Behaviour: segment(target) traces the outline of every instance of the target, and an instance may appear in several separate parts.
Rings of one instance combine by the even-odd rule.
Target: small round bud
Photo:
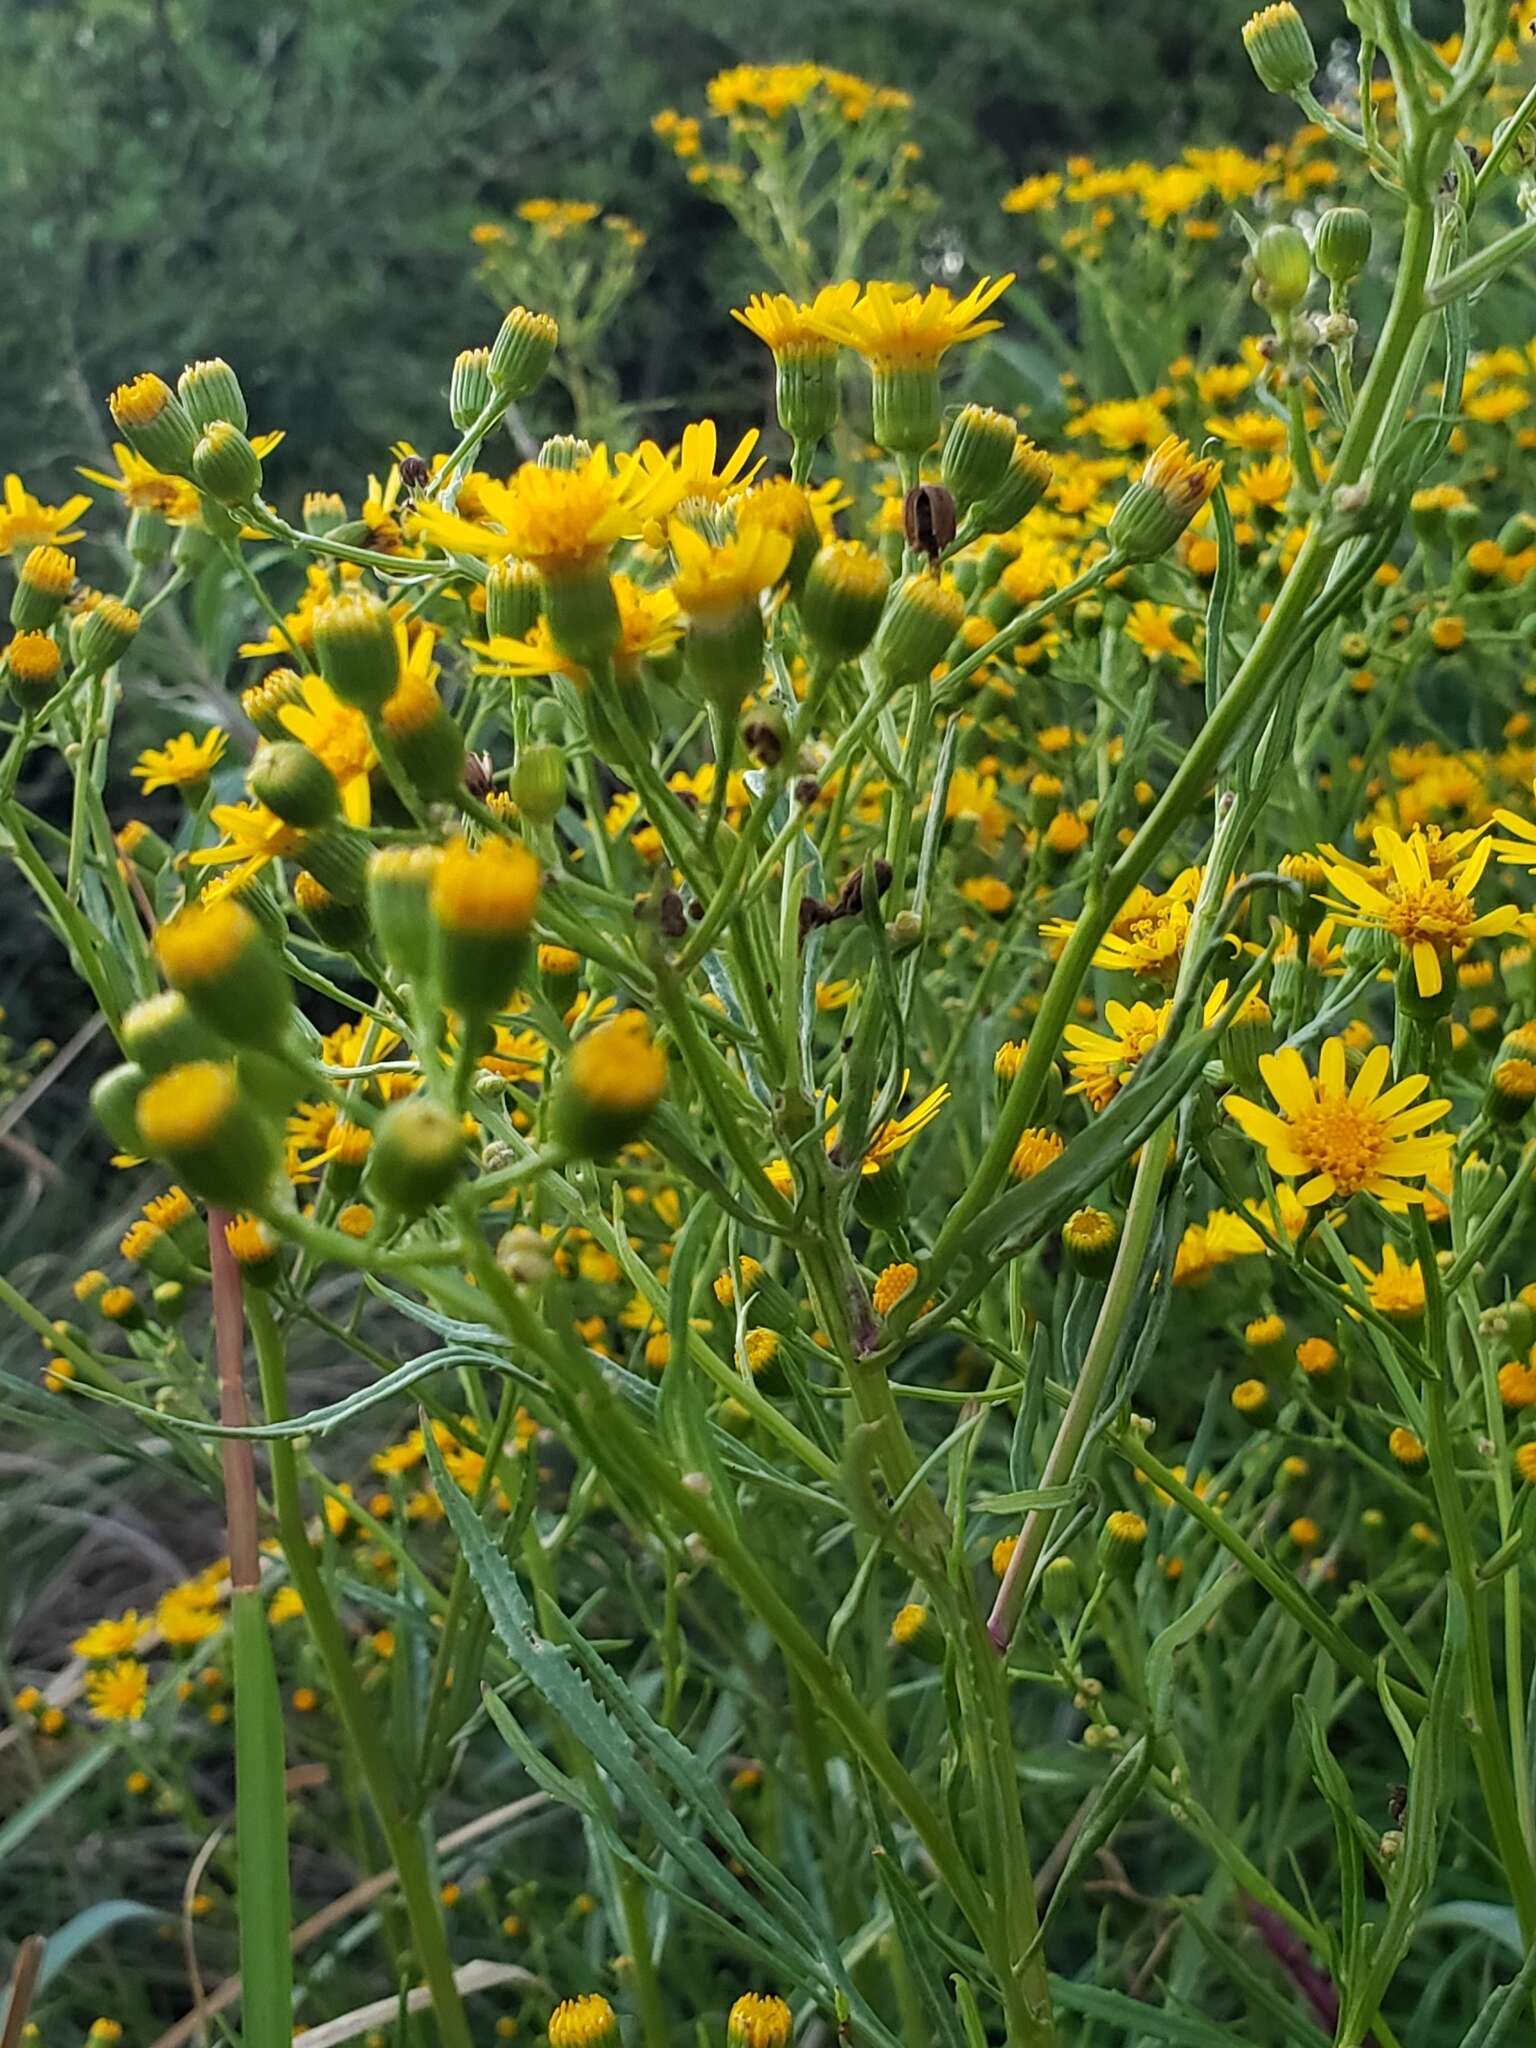
[[[375,1128],[368,1156],[367,1182],[370,1198],[402,1216],[418,1216],[446,1196],[463,1170],[466,1137],[459,1119],[448,1108],[420,1094],[392,1103]]]
[[[1251,1378],[1239,1383],[1231,1393],[1231,1405],[1238,1416],[1251,1427],[1257,1429],[1266,1427],[1274,1420],[1274,1409],[1267,1385],[1261,1379]]]
[[[1082,1589],[1076,1565],[1070,1556],[1060,1554],[1045,1567],[1040,1580],[1040,1597],[1045,1610],[1058,1620],[1066,1620],[1075,1614],[1081,1606]]]
[[[138,1099],[137,1120],[145,1149],[162,1159],[206,1201],[228,1208],[252,1207],[264,1199],[277,1169],[278,1151],[272,1126],[242,1094],[233,1064],[203,1060],[171,1068],[147,1084]]]
[[[537,386],[547,371],[558,340],[558,324],[550,314],[532,312],[520,306],[509,311],[488,357],[487,376],[496,393],[512,402],[525,396]]]
[[[576,1042],[561,1069],[552,1110],[552,1127],[558,1142],[573,1156],[603,1158],[638,1137],[665,1093],[667,1077],[666,1056],[652,1038],[647,1020],[637,1011],[626,1011],[584,1033]]]
[[[1314,241],[1313,254],[1318,269],[1331,284],[1345,286],[1354,283],[1366,268],[1372,244],[1372,224],[1368,213],[1358,207],[1340,206],[1327,209],[1319,220]]]
[[[549,2048],[618,2048],[620,2037],[617,2017],[608,2001],[599,1994],[590,1993],[560,2002],[551,2016],[548,2028]]]
[[[941,1665],[944,1658],[944,1643],[942,1634],[926,1605],[914,1602],[901,1607],[893,1620],[890,1632],[890,1642],[895,1647],[908,1650],[930,1664]]]
[[[782,1997],[748,1992],[734,2002],[730,2010],[727,2026],[727,2048],[788,2048],[793,2025],[791,2010]]]
[[[1099,1566],[1110,1578],[1126,1578],[1133,1575],[1140,1561],[1147,1538],[1147,1524],[1142,1516],[1132,1511],[1121,1510],[1110,1513],[1102,1526],[1098,1544]]]
[[[262,465],[251,442],[240,428],[226,421],[216,419],[202,434],[195,447],[193,458],[193,476],[198,488],[220,505],[234,507],[248,504],[259,492],[262,479]]]
[[[493,638],[526,639],[536,624],[545,603],[542,578],[532,564],[508,557],[492,565],[488,572],[485,586],[486,608],[485,617],[487,632]]]
[[[103,597],[77,620],[73,635],[73,647],[77,665],[87,676],[99,676],[118,662],[130,647],[138,631],[140,621],[138,612],[114,597]]]
[[[5,648],[3,658],[3,679],[17,705],[23,713],[34,716],[41,714],[56,695],[62,678],[62,657],[57,644],[47,632],[36,630],[18,632]]]
[[[412,983],[421,980],[428,972],[432,943],[432,925],[429,908],[433,881],[444,851],[436,845],[399,845],[382,848],[373,855],[367,870],[367,899],[372,923],[389,964]]]
[[[357,588],[346,590],[322,604],[315,613],[313,629],[316,654],[324,680],[343,702],[366,712],[376,712],[400,683],[400,657],[393,620],[384,604],[371,593]]]
[[[361,946],[368,936],[370,928],[367,913],[360,900],[344,901],[325,887],[320,880],[306,870],[296,875],[293,891],[296,906],[320,942],[335,951],[346,952]]]
[[[176,990],[167,990],[137,1002],[124,1014],[118,1035],[126,1055],[148,1075],[153,1077],[173,1066],[186,1064],[206,1056],[208,1041],[207,1026],[198,1019],[183,995]]]
[[[1148,457],[1141,473],[1121,497],[1108,526],[1110,548],[1130,562],[1150,561],[1168,551],[1213,494],[1220,477],[1220,465],[1216,460],[1192,457],[1188,443],[1170,434]]]
[[[495,393],[490,374],[490,349],[481,347],[463,350],[455,359],[452,369],[449,391],[449,410],[452,423],[461,433],[467,431],[489,406]]]
[[[322,761],[306,747],[292,740],[263,743],[253,758],[246,778],[249,792],[283,822],[301,831],[331,823],[340,813],[340,795],[334,776]]]
[[[241,1270],[244,1283],[266,1289],[276,1284],[282,1269],[282,1241],[270,1227],[255,1215],[244,1214],[232,1218],[225,1227],[225,1243]]]
[[[228,423],[243,433],[249,425],[247,406],[236,375],[228,363],[219,358],[195,361],[183,369],[178,380],[178,394],[194,426],[202,433],[216,423]]]
[[[564,434],[549,437],[541,445],[537,459],[538,465],[546,469],[575,470],[584,466],[593,453],[592,443],[580,436]]]
[[[1010,531],[1041,501],[1052,479],[1053,471],[1049,458],[1027,437],[1018,434],[1002,479],[993,492],[973,509],[973,517],[983,533],[1004,533]]]
[[[95,1082],[90,1093],[91,1108],[105,1132],[122,1154],[136,1155],[143,1151],[144,1145],[137,1123],[137,1101],[149,1078],[142,1066],[130,1061],[110,1069]]]
[[[466,756],[465,743],[459,727],[443,705],[433,675],[410,666],[402,671],[399,684],[379,709],[378,722],[392,742],[401,769],[417,793],[429,802],[445,801],[463,788]]]
[[[971,403],[962,408],[950,426],[941,455],[941,475],[944,483],[961,507],[989,499],[1000,490],[1007,475],[1018,438],[1016,427],[1008,416],[992,408]]]
[[[894,691],[927,678],[947,651],[964,618],[964,600],[954,582],[922,571],[903,578],[892,592],[873,642],[873,657],[889,690]]]
[[[1291,223],[1273,223],[1262,231],[1253,255],[1258,282],[1255,294],[1263,304],[1278,314],[1287,314],[1295,310],[1305,297],[1311,281],[1311,254],[1304,235]]]
[[[1243,42],[1260,82],[1273,94],[1289,95],[1309,86],[1317,71],[1317,60],[1306,25],[1292,0],[1278,0],[1278,4],[1267,5],[1249,17],[1242,31]]]
[[[1120,1227],[1114,1216],[1100,1209],[1084,1208],[1075,1212],[1062,1227],[1062,1244],[1073,1264],[1085,1277],[1102,1280],[1112,1271],[1120,1237]]]
[[[232,1044],[263,1049],[281,1041],[291,1018],[292,988],[280,958],[253,915],[230,896],[209,904],[193,903],[179,911],[157,930],[153,948],[170,985],[185,997],[196,1018]]]
[[[862,653],[876,633],[890,587],[890,573],[878,555],[858,541],[836,539],[821,548],[811,562],[799,600],[802,625],[816,653],[831,662],[851,661]]]
[[[521,813],[538,825],[552,822],[564,805],[567,786],[567,768],[565,752],[561,746],[545,742],[524,747],[514,764],[509,781],[509,792]]]
[[[1525,1057],[1501,1059],[1494,1067],[1489,1080],[1488,1108],[1497,1121],[1507,1124],[1519,1123],[1529,1112],[1536,1099],[1536,1061]]]
[[[290,737],[280,717],[284,709],[304,704],[304,681],[294,669],[285,667],[272,671],[258,683],[242,691],[240,699],[242,710],[264,739],[283,743]]]
[[[69,596],[74,584],[76,564],[73,558],[54,546],[40,545],[32,548],[22,562],[10,608],[10,622],[21,631],[44,630],[53,623]]]
[[[495,1257],[502,1271],[517,1285],[535,1287],[548,1278],[553,1269],[553,1261],[549,1245],[538,1231],[520,1226],[505,1233],[496,1246]]]
[[[155,373],[144,372],[114,390],[108,405],[114,423],[132,449],[154,468],[173,475],[190,476],[199,430],[178,395]]]
[[[527,960],[529,936],[538,902],[541,876],[538,862],[522,844],[491,837],[473,849],[463,838],[450,843],[436,863],[431,882],[432,968],[440,1001],[466,1021],[487,1018],[506,1008]]]

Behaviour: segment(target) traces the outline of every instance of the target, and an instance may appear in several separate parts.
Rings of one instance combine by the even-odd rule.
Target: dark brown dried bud
[[[863,910],[865,870],[861,868],[846,878],[832,907],[832,917],[839,918],[859,915]],[[873,876],[877,898],[883,897],[890,885],[892,874],[891,864],[882,858],[873,862]]]
[[[782,758],[786,734],[782,717],[755,716],[744,723],[742,729],[742,739],[749,753],[756,762],[767,767],[776,766]]]
[[[907,493],[903,505],[903,523],[907,545],[936,563],[955,537],[957,526],[955,501],[950,491],[942,485],[919,484]]]
[[[688,928],[682,896],[676,890],[667,890],[660,897],[657,908],[658,927],[664,936],[674,940],[682,937]]]
[[[492,787],[493,765],[489,754],[471,754],[466,757],[464,768],[464,789],[470,797],[483,801]]]
[[[428,483],[431,474],[428,462],[418,454],[409,454],[401,458],[399,468],[402,487],[413,492],[418,491]]]
[[[820,782],[813,776],[799,778],[794,787],[795,802],[803,807],[808,808],[817,801],[821,793]]]

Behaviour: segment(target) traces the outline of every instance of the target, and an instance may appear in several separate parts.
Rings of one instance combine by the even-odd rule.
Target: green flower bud
[[[485,623],[489,637],[523,640],[531,633],[544,607],[544,587],[539,573],[531,564],[509,557],[492,565],[487,575],[485,587]]]
[[[868,645],[880,623],[892,579],[881,558],[857,540],[835,540],[822,547],[811,562],[799,600],[801,623],[816,653],[828,661],[838,663],[856,659]]]
[[[525,396],[537,386],[547,371],[558,340],[558,324],[550,314],[532,312],[520,306],[512,309],[507,315],[488,358],[487,375],[496,392],[512,402]]]
[[[149,1078],[144,1069],[135,1063],[126,1062],[111,1069],[97,1080],[90,1092],[91,1109],[119,1152],[136,1156],[144,1151],[144,1142],[137,1124],[137,1102]]]
[[[227,895],[210,904],[190,903],[157,929],[154,945],[157,957],[170,985],[184,995],[195,1016],[234,1045],[264,1047],[280,1044],[292,1019],[292,987],[280,957],[249,910]]]
[[[964,618],[964,601],[952,583],[923,571],[904,577],[891,594],[873,643],[873,657],[888,688],[893,691],[926,678],[946,653]]]
[[[99,676],[118,662],[131,646],[139,627],[139,613],[116,598],[108,596],[101,599],[77,619],[72,637],[76,664],[86,675]]]
[[[872,396],[872,433],[877,445],[893,454],[921,455],[937,441],[941,425],[940,387],[937,366],[923,363],[892,365],[876,361],[871,364]]]
[[[970,517],[982,533],[1005,533],[1012,529],[1042,500],[1054,474],[1048,457],[1025,436],[1017,434],[1002,480],[988,497],[973,508]],[[995,564],[984,565],[978,581],[986,588],[996,581],[1008,558],[1000,553]]]
[[[373,845],[365,832],[339,818],[305,832],[293,855],[296,865],[338,903],[352,908],[363,903]]]
[[[249,426],[247,406],[236,375],[226,361],[214,358],[194,362],[183,369],[178,380],[178,393],[194,426],[202,433],[215,423],[228,423],[243,433]]]
[[[1134,1575],[1143,1553],[1147,1535],[1147,1524],[1142,1516],[1132,1511],[1120,1510],[1111,1513],[1102,1525],[1098,1543],[1098,1555],[1101,1570],[1111,1579],[1126,1579]]]
[[[391,1105],[377,1125],[369,1155],[367,1182],[371,1196],[389,1210],[407,1217],[420,1215],[447,1195],[462,1172],[465,1158],[465,1136],[459,1119],[450,1109],[424,1096],[414,1095]]]
[[[467,431],[487,408],[495,394],[490,375],[490,350],[482,347],[462,351],[454,360],[449,387],[449,410],[452,423],[461,433]]]
[[[51,626],[67,601],[75,581],[75,560],[51,544],[32,547],[22,562],[10,608],[10,623],[20,631],[41,631]]]
[[[367,914],[360,900],[344,901],[333,894],[313,875],[304,870],[295,878],[294,902],[321,943],[338,952],[350,952],[365,943],[370,929]]]
[[[550,633],[561,652],[584,669],[603,664],[611,657],[621,638],[621,621],[606,562],[599,560],[549,576],[545,588],[545,607]]]
[[[1258,278],[1254,296],[1274,312],[1283,315],[1294,311],[1305,298],[1311,279],[1311,254],[1305,237],[1297,227],[1288,223],[1275,223],[1265,228],[1259,237],[1253,257]]]
[[[971,403],[960,410],[950,427],[941,456],[941,479],[962,507],[991,498],[1000,490],[1007,475],[1018,438],[1014,422],[998,410]]]
[[[148,1083],[139,1098],[138,1122],[146,1150],[163,1159],[194,1192],[210,1203],[229,1208],[254,1207],[265,1199],[277,1171],[279,1154],[272,1124],[242,1095],[233,1064],[204,1060],[175,1067]]]
[[[313,631],[316,654],[324,680],[342,701],[366,712],[375,712],[396,689],[400,678],[400,661],[393,620],[384,604],[370,592],[350,588],[322,604],[316,612]]]
[[[558,815],[565,802],[567,783],[567,769],[564,748],[553,743],[535,743],[523,748],[513,766],[509,784],[509,791],[520,812],[536,824],[548,824]]]
[[[1192,456],[1187,443],[1170,434],[1147,459],[1141,474],[1122,495],[1108,526],[1110,548],[1130,562],[1145,562],[1156,558],[1170,549],[1214,492],[1220,475],[1219,462]]]
[[[1278,4],[1266,5],[1249,18],[1242,31],[1243,41],[1259,80],[1272,94],[1289,95],[1309,86],[1317,71],[1317,60],[1306,26],[1292,0],[1278,0]]]
[[[1317,226],[1313,252],[1317,267],[1333,285],[1346,286],[1355,282],[1365,269],[1372,245],[1372,225],[1369,214],[1357,207],[1339,206],[1325,210]]]
[[[154,373],[144,372],[114,390],[109,400],[109,409],[115,425],[135,452],[159,471],[185,477],[190,476],[199,431],[187,409],[170,387]]]
[[[581,1035],[565,1060],[556,1087],[551,1122],[557,1141],[571,1156],[606,1158],[639,1136],[665,1092],[667,1077],[665,1053],[652,1039],[647,1022],[638,1011],[625,1011]]]
[[[44,711],[57,693],[62,679],[62,658],[56,641],[46,632],[30,630],[17,633],[4,650],[3,668],[0,675],[21,712],[36,717]]]
[[[484,1019],[502,1011],[510,1000],[525,965],[541,882],[539,863],[522,844],[488,836],[477,848],[460,839],[444,849],[432,875],[430,910],[432,933],[431,960],[439,1000],[466,1021]]]
[[[229,507],[247,505],[257,496],[262,480],[261,462],[248,438],[240,428],[226,421],[216,420],[204,431],[194,450],[193,475],[199,489],[220,504]]]
[[[330,769],[308,748],[291,739],[263,743],[252,760],[247,777],[248,791],[285,823],[302,831],[330,823],[340,814],[340,793]]]
[[[433,878],[444,854],[436,845],[405,845],[382,848],[372,856],[367,873],[367,899],[371,920],[388,963],[409,981],[418,982],[428,970],[432,929],[429,906]]]
[[[209,1046],[208,1026],[196,1017],[183,994],[170,989],[135,1003],[123,1016],[118,1037],[126,1054],[146,1076],[154,1077],[173,1066],[185,1064],[207,1057]]]
[[[1063,1554],[1051,1560],[1042,1573],[1040,1580],[1040,1596],[1045,1610],[1059,1621],[1067,1620],[1078,1612],[1081,1605],[1082,1589],[1076,1565],[1071,1557]]]
[[[592,454],[592,444],[582,437],[573,435],[556,435],[545,440],[540,449],[537,459],[539,466],[550,469],[574,470],[582,467]]]

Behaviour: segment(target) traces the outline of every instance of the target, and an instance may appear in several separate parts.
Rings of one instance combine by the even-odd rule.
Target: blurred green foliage
[[[242,368],[257,424],[288,427],[308,479],[373,460],[399,434],[431,444],[454,351],[495,329],[474,279],[469,226],[539,192],[590,199],[633,215],[649,235],[647,288],[622,328],[618,369],[629,400],[656,409],[699,388],[720,404],[756,402],[756,354],[718,309],[762,281],[721,215],[691,189],[648,125],[660,105],[697,108],[707,77],[727,63],[810,56],[914,92],[928,180],[942,195],[934,235],[994,265],[1008,258],[1010,234],[996,197],[1022,169],[1078,149],[1109,157],[1178,144],[1194,133],[1268,134],[1277,117],[1240,50],[1238,5],[1196,12],[1148,0],[1098,7],[1060,8],[1051,0],[984,0],[964,17],[916,0],[786,0],[767,12],[753,0],[586,0],[573,12],[517,0],[385,0],[361,9],[346,0],[12,0],[0,13],[0,69],[8,80],[6,121],[0,128],[0,355],[10,370],[0,394],[0,460],[50,483],[105,445],[103,393],[137,368],[219,351]]]

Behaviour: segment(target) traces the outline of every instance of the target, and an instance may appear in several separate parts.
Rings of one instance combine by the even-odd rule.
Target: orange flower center
[[[1476,917],[1471,902],[1442,880],[1434,880],[1418,888],[1405,891],[1394,885],[1386,891],[1392,906],[1382,923],[1407,947],[1424,941],[1443,951],[1468,943],[1469,929]]]
[[[1315,1170],[1331,1174],[1341,1195],[1349,1196],[1366,1188],[1373,1178],[1389,1142],[1382,1124],[1369,1108],[1360,1108],[1341,1098],[1321,1101],[1294,1120],[1295,1146],[1311,1160]]]

